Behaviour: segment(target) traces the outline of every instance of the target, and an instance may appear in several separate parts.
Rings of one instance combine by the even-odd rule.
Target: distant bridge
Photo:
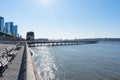
[[[76,45],[87,44],[91,44],[99,42],[96,40],[50,40],[48,41],[27,41],[27,42],[29,46],[29,47],[33,47],[46,46],[56,46],[69,45]]]

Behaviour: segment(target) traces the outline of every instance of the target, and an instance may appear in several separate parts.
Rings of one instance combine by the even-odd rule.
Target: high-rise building
[[[2,17],[0,17],[0,32],[3,32],[4,28],[4,18]]]
[[[13,25],[13,22],[6,22],[5,25],[6,29],[6,33],[12,35],[16,36],[17,38],[17,36],[18,32],[17,34],[18,30],[18,26],[17,25]]]
[[[5,23],[6,32],[7,34],[11,34],[10,25],[10,23],[8,22]]]
[[[18,27],[19,26],[15,25],[13,27],[13,35],[17,37]]]
[[[5,25],[6,29],[6,33],[10,34],[11,35],[15,34],[13,32],[13,22],[6,22]]]

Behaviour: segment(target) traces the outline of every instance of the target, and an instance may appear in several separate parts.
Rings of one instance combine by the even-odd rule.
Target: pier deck
[[[29,47],[33,47],[46,46],[56,46],[69,45],[76,45],[87,44],[91,44],[99,42],[96,40],[54,40],[52,41],[27,41],[27,42],[29,45]]]

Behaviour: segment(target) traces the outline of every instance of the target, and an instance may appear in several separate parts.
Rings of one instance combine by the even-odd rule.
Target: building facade
[[[26,39],[27,40],[34,40],[34,32],[27,32]]]
[[[4,30],[4,18],[2,17],[0,17],[0,32],[3,32]]]
[[[7,22],[5,23],[6,33],[17,37],[18,31],[18,26],[17,25],[13,25],[13,22]]]
[[[11,23],[10,22],[6,22],[5,24],[6,32],[7,34],[11,34]]]
[[[13,27],[13,35],[17,37],[18,27],[19,26],[15,25]]]

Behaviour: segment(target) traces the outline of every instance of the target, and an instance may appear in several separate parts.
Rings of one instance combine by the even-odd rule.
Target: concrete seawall
[[[26,53],[23,55],[23,60],[22,63],[23,63],[23,66],[21,66],[23,68],[24,67],[24,69],[21,70],[21,71],[25,71],[25,72],[21,72],[24,73],[24,75],[22,74],[22,76],[21,75],[19,75],[20,78],[18,80],[21,80],[21,77],[22,77],[22,79],[24,79],[24,80],[40,80],[36,67],[32,59],[31,53],[27,43],[25,43],[25,48],[24,48],[24,52]],[[24,78],[23,78],[24,77]]]
[[[25,46],[26,48],[26,53],[27,57],[26,61],[27,59],[26,63],[27,61],[26,68],[26,80],[36,80],[35,77],[33,66],[33,64],[31,54],[27,44],[27,42]]]

